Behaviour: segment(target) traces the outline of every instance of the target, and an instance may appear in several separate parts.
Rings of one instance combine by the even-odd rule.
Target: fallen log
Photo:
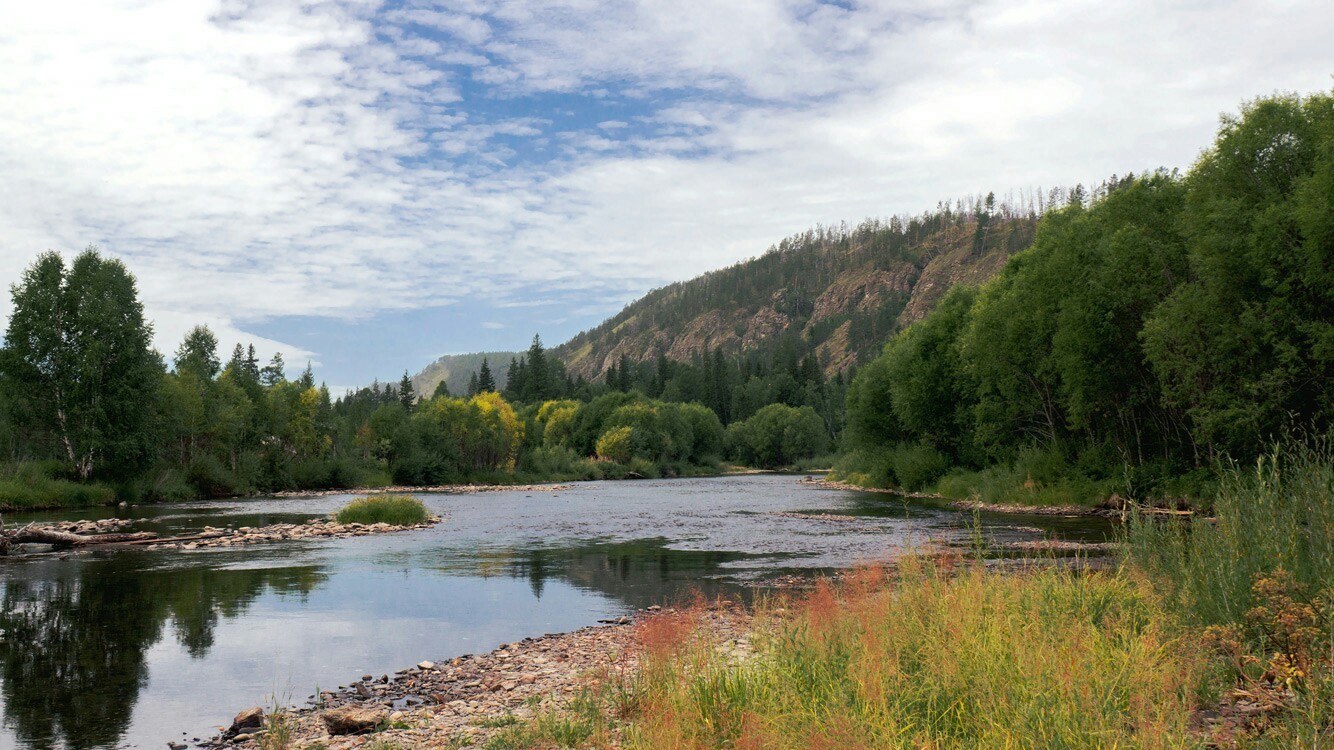
[[[56,530],[48,527],[27,526],[3,535],[8,544],[47,544],[59,547],[81,547],[156,539],[157,535],[151,532],[119,533],[92,535],[84,535]]]

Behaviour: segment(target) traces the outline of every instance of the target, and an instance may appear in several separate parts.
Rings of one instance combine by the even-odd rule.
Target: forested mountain
[[[878,353],[888,337],[922,317],[956,284],[977,285],[994,276],[1011,256],[1031,244],[1036,224],[1044,210],[1063,205],[1082,188],[998,203],[993,195],[941,203],[936,211],[917,216],[865,221],[856,227],[818,227],[780,241],[761,256],[651,291],[600,325],[551,350],[564,363],[571,379],[601,382],[624,366],[653,366],[660,357],[675,363],[699,365],[718,353],[735,362],[745,357],[769,369],[786,360],[800,361],[812,354],[825,378],[845,374]],[[452,393],[466,393],[468,377],[478,371],[484,356],[503,390],[507,363],[522,353],[489,352],[443,356],[412,377],[417,393],[430,394],[443,379]]]
[[[626,357],[632,363],[653,362],[660,354],[677,363],[698,362],[719,349],[730,358],[749,353],[772,353],[787,346],[798,360],[813,352],[826,377],[846,372],[878,352],[890,334],[927,313],[950,287],[958,283],[978,284],[994,275],[1011,255],[1031,244],[1039,210],[1036,205],[1023,208],[999,204],[991,197],[959,202],[919,217],[864,222],[855,228],[817,228],[786,239],[759,257],[652,291],[610,319],[553,350],[573,376],[597,381]]]

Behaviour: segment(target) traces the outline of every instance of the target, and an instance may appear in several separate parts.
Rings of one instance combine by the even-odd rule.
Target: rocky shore
[[[279,722],[293,749],[322,747],[331,750],[346,750],[370,743],[396,743],[403,748],[420,748],[480,746],[510,725],[532,717],[539,711],[563,707],[579,694],[603,682],[633,674],[639,664],[641,624],[655,617],[690,617],[710,639],[736,654],[748,654],[749,617],[740,606],[724,601],[710,607],[686,611],[654,607],[606,624],[504,644],[489,653],[422,662],[389,675],[365,675],[337,689],[309,697],[310,706],[284,713],[278,721],[257,708],[241,712],[229,728],[196,745],[206,748],[254,748]]]

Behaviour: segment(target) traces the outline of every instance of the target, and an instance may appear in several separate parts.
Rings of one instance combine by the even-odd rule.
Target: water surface
[[[0,750],[165,748],[167,741],[207,737],[242,707],[293,702],[369,673],[380,676],[420,661],[483,651],[525,637],[570,630],[697,590],[742,596],[773,575],[828,570],[861,561],[887,560],[930,543],[971,544],[973,515],[906,504],[889,496],[811,488],[789,476],[759,475],[708,479],[581,483],[561,492],[507,492],[419,496],[445,521],[429,529],[394,534],[185,551],[128,549],[70,554],[38,554],[0,562]],[[209,525],[238,527],[301,521],[331,513],[351,499],[350,495],[311,498],[251,499],[131,508],[120,513],[137,520],[134,529],[181,535]],[[993,542],[1057,537],[1100,542],[1111,532],[1106,522],[1084,519],[984,516],[984,537]],[[856,520],[826,520],[777,516],[776,512],[854,516]],[[109,516],[100,509],[77,517]],[[6,516],[10,523],[40,518]]]

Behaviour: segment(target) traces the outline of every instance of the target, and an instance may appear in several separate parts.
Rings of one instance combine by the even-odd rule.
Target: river
[[[485,651],[524,637],[567,631],[696,591],[744,595],[775,576],[815,573],[869,560],[888,560],[931,543],[969,546],[975,535],[972,515],[905,503],[891,496],[811,487],[782,474],[719,478],[579,483],[566,490],[418,495],[444,521],[429,529],[364,537],[296,541],[239,548],[34,554],[0,561],[0,750],[165,748],[167,742],[207,738],[241,708],[285,702],[299,705],[316,692],[368,674],[387,674],[420,661]],[[258,498],[130,508],[119,513],[137,520],[133,529],[178,534],[210,526],[257,526],[329,515],[353,496]],[[1102,542],[1112,531],[1106,520],[983,515],[982,535],[990,544],[1045,538]],[[110,510],[6,518],[6,522],[108,517]]]

